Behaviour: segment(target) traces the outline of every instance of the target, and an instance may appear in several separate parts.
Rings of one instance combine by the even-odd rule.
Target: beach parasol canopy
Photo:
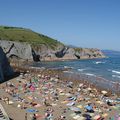
[[[93,110],[93,109],[91,105],[87,105],[86,107],[85,105],[85,109],[89,110],[89,111]]]
[[[107,94],[108,92],[104,90],[100,92],[103,94]]]
[[[38,77],[41,77],[41,74],[38,74]]]
[[[82,82],[80,85],[79,83],[79,87],[82,87],[83,86]]]
[[[89,87],[89,88],[86,89],[89,91],[91,91],[93,89]]]

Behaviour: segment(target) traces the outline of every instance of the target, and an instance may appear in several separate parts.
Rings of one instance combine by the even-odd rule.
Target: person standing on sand
[[[27,113],[25,113],[25,120],[27,120]]]
[[[37,114],[33,114],[32,120],[37,120],[36,115]]]
[[[9,97],[6,97],[5,100],[6,104],[10,105],[9,104]]]

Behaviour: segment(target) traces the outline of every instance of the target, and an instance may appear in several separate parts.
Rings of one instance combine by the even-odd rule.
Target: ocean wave
[[[78,71],[82,72],[83,71],[87,69],[78,69]]]
[[[69,69],[73,69],[73,67],[68,66],[64,66],[64,68]]]
[[[93,76],[96,77],[96,75],[94,74],[89,73],[85,73],[85,75],[89,76]]]
[[[107,63],[102,61],[97,61],[93,63],[96,64],[102,64]]]
[[[31,66],[30,68],[35,69],[45,69],[45,67],[35,67]]]
[[[120,74],[120,71],[112,70],[113,73]]]
[[[62,71],[65,73],[74,73],[71,71]]]
[[[116,78],[120,78],[120,76],[118,75],[112,75],[112,77]]]

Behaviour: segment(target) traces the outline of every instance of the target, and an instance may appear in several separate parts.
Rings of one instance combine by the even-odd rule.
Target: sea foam
[[[106,63],[101,61],[98,61],[94,62],[94,64],[102,64]]]
[[[113,73],[120,74],[120,71],[112,70]]]
[[[116,78],[120,78],[120,76],[118,75],[112,75],[112,77]]]
[[[87,69],[78,69],[78,71],[82,72],[83,71]]]
[[[92,76],[96,77],[96,75],[89,73],[84,73],[88,76]]]

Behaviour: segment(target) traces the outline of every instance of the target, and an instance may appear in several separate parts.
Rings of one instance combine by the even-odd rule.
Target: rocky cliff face
[[[0,40],[0,46],[1,46],[3,50],[6,54],[8,58],[16,58],[25,60],[28,59],[32,59],[31,46],[29,44],[25,43],[16,42],[3,40]]]
[[[34,61],[47,61],[64,60],[70,60],[81,59],[85,59],[100,58],[105,57],[103,53],[100,50],[96,49],[80,48],[76,48],[68,47],[63,45],[59,45],[56,49],[52,49],[48,46],[44,44],[33,45],[23,42],[16,42],[10,41],[0,40],[0,46],[2,47],[8,58],[10,58],[14,59],[14,58],[18,59]]]
[[[13,69],[11,68],[7,58],[1,47],[0,48],[0,84],[2,81],[3,83],[5,79],[3,78],[6,78],[14,74]]]

